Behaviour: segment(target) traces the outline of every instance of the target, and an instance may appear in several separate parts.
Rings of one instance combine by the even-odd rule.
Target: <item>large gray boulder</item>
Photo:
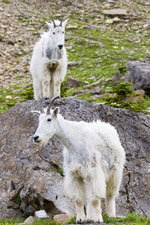
[[[48,145],[42,148],[33,144],[32,140],[32,136],[38,124],[38,117],[31,114],[31,109],[40,109],[40,102],[32,101],[20,103],[13,107],[8,111],[0,115],[0,170],[1,174],[0,179],[0,217],[11,217],[32,215],[35,210],[45,209],[48,214],[52,215],[60,213],[74,213],[74,208],[72,202],[63,194],[63,177],[59,172],[63,162],[63,146],[55,137],[50,141]],[[150,216],[150,137],[150,116],[123,109],[116,109],[99,104],[95,105],[90,103],[69,98],[57,100],[55,105],[60,107],[60,112],[66,119],[78,121],[83,120],[88,122],[99,119],[110,123],[115,126],[119,133],[122,144],[125,149],[127,158],[119,197],[117,200],[117,215],[124,215],[129,212],[138,213],[142,214],[146,216]]]
[[[144,90],[146,94],[150,95],[150,63],[146,62],[134,61],[129,61],[126,65],[127,67],[127,71],[122,77],[119,71],[114,77],[114,81],[117,82],[122,78],[126,78],[127,80],[133,84],[133,88],[136,90]]]

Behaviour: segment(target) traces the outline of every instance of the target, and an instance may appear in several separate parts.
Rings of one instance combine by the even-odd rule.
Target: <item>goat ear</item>
[[[68,19],[66,19],[63,23],[64,28],[65,27],[68,21]]]
[[[39,111],[32,110],[31,113],[38,115],[40,115],[42,113]]]
[[[46,25],[46,29],[47,27],[50,31],[51,27],[51,23],[49,23],[46,21],[45,20]]]
[[[53,114],[56,118],[59,112],[59,108],[57,107],[56,107],[53,112]]]

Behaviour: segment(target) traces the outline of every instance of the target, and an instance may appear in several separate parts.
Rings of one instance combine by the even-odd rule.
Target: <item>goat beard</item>
[[[55,60],[62,58],[63,50],[61,50],[57,48],[55,48],[51,50],[48,48],[47,48],[45,52],[47,58],[49,58],[51,60],[57,59]]]
[[[62,57],[62,50],[58,49],[57,47],[56,50],[55,50],[57,55],[57,59],[63,58]]]

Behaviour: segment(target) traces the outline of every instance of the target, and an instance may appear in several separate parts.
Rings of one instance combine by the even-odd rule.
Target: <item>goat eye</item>
[[[51,120],[51,118],[48,118],[47,121],[50,122]]]
[[[55,32],[52,33],[55,35]]]
[[[64,30],[62,33],[64,34]]]

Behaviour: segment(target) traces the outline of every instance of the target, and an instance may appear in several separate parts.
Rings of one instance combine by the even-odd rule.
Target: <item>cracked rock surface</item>
[[[134,61],[130,61],[126,64],[127,70],[126,72],[122,77],[119,71],[114,77],[114,81],[117,83],[120,79],[125,78],[125,79],[133,84],[133,88],[136,90],[144,90],[147,95],[150,95],[150,65],[149,61],[145,62]]]
[[[34,145],[32,141],[32,136],[38,125],[38,117],[32,115],[31,109],[40,109],[40,102],[32,100],[26,102],[20,103],[13,107],[8,111],[0,115],[0,175],[0,218],[32,215],[36,210],[45,209],[49,215],[54,215],[60,213],[74,213],[74,208],[72,202],[63,194],[63,177],[59,172],[59,168],[62,168],[63,158],[62,152],[63,148],[62,144],[54,138],[45,147],[40,149],[39,146]],[[129,212],[142,214],[146,216],[150,215],[150,152],[149,148],[150,144],[150,116],[123,109],[116,109],[106,106],[98,104],[94,105],[84,101],[76,100],[72,98],[65,98],[56,101],[55,106],[60,106],[60,112],[66,119],[79,121],[83,120],[88,122],[99,119],[110,123],[115,126],[119,133],[121,141],[126,153],[127,158],[119,197],[117,200],[117,215],[124,215]]]

